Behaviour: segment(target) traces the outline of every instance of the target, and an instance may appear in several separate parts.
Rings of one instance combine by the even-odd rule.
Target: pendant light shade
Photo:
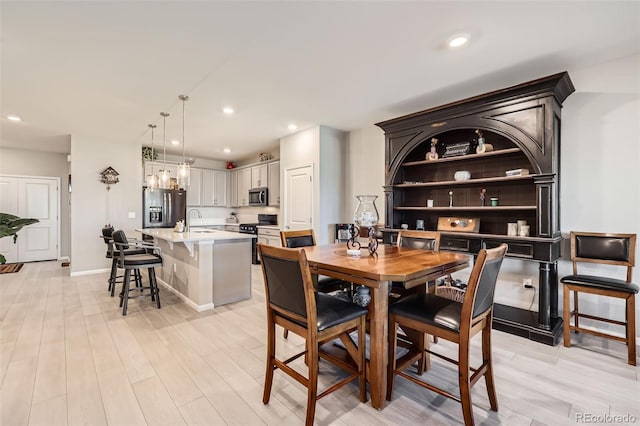
[[[159,180],[159,187],[163,189],[170,189],[170,173],[167,169],[166,164],[166,119],[170,114],[162,111],[160,114],[163,118],[163,170],[160,171]]]
[[[157,175],[153,172],[153,167],[151,167],[150,174],[146,176],[146,185],[149,190],[153,191],[158,189],[159,185],[159,179]],[[152,161],[155,157],[154,144],[154,130],[157,126],[154,124],[149,124],[148,126],[151,130],[151,157]]]
[[[177,169],[177,176],[178,184],[180,188],[185,188],[190,185],[190,164],[186,162],[185,153],[185,102],[190,98],[186,95],[179,95],[179,99],[181,100],[183,105],[182,130],[182,134],[183,156],[182,162],[178,164]]]

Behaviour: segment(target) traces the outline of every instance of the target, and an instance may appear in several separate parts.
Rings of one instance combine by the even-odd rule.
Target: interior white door
[[[292,230],[313,229],[312,215],[313,209],[313,165],[308,165],[294,168],[286,169],[284,174],[285,184],[285,195],[284,199],[285,205],[285,229]]]
[[[15,215],[19,215],[17,202],[18,196],[18,178],[14,177],[10,177],[0,176],[0,212]],[[8,237],[0,238],[0,253],[5,256],[7,263],[13,263],[18,262],[18,255],[17,244],[13,244],[13,238]]]
[[[32,224],[22,229],[18,234],[18,261],[31,261],[58,259],[58,179],[46,178],[18,178],[18,216],[38,219],[39,223]]]

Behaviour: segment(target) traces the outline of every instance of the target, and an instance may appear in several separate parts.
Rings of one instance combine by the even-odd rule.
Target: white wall
[[[0,148],[0,173],[14,175],[56,177],[60,178],[60,257],[67,257],[71,255],[70,244],[71,225],[70,216],[70,199],[68,189],[69,164],[67,160],[67,154],[41,151],[24,150],[11,148]]]
[[[72,136],[71,145],[72,204],[71,213],[72,222],[71,245],[71,273],[75,274],[107,268],[111,264],[105,258],[106,246],[99,237],[101,228],[109,222],[117,229],[124,229],[128,234],[141,225],[142,189],[142,175],[141,144],[89,139],[79,136]],[[110,166],[118,172],[120,182],[114,185],[107,192],[107,186],[100,181],[100,173]],[[134,212],[136,217],[132,219],[128,219],[128,212]]]
[[[571,230],[640,233],[640,144],[637,139],[640,134],[640,56],[634,56],[584,69],[567,70],[577,90],[565,101],[562,114],[561,177],[560,196],[561,228],[566,238]],[[347,191],[344,222],[350,222],[356,205],[355,195],[372,193],[379,196],[378,210],[383,214],[384,156],[384,136],[381,130],[374,126],[349,132]],[[537,291],[522,289],[522,277],[533,277],[536,286],[538,282],[538,269],[536,263],[510,259],[504,263],[496,296],[498,302],[514,306],[537,309]],[[581,306],[594,312],[624,318],[624,304],[619,301],[585,297]],[[571,263],[562,259],[559,263],[559,277],[571,274]],[[598,267],[585,269],[589,272],[608,273],[613,268]],[[563,256],[569,258],[568,245],[564,244]],[[640,249],[636,253],[636,264],[640,266]],[[562,306],[562,287],[559,286],[559,302]],[[640,276],[636,269],[634,282],[640,281]],[[640,313],[636,313],[636,322],[640,324]],[[585,320],[584,325],[596,325]],[[596,324],[604,329],[608,325]],[[425,109],[436,105],[424,105]],[[612,331],[621,331],[613,326]],[[456,274],[462,279],[464,274]]]

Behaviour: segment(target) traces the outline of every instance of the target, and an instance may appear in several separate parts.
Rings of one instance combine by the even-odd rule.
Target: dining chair
[[[111,297],[114,297],[115,289],[115,285],[124,281],[117,281],[125,276],[117,276],[117,257],[114,253],[114,246],[112,234],[113,234],[114,230],[113,226],[109,225],[105,225],[102,229],[101,233],[102,233],[101,237],[107,246],[107,249],[105,257],[112,260],[109,278],[108,279],[108,290],[110,293]],[[126,250],[124,254],[127,255],[143,254],[147,253],[146,249],[133,247]],[[139,270],[135,268],[134,273],[136,287],[140,287],[142,280]]]
[[[417,293],[407,297],[389,307],[389,358],[387,392],[387,399],[392,400],[394,381],[396,374],[420,386],[461,403],[465,425],[474,425],[471,395],[471,387],[484,376],[491,409],[497,411],[498,407],[493,376],[491,345],[491,331],[495,288],[499,271],[507,250],[507,245],[503,244],[496,248],[480,250],[471,273],[466,293],[462,303],[430,293]],[[458,345],[458,361],[425,349],[426,354],[432,354],[458,366],[458,379],[459,395],[455,395],[445,390],[404,372],[404,369],[422,356],[420,349],[411,351],[399,359],[395,359],[398,326],[437,336]],[[470,367],[470,338],[482,332],[482,364],[477,368]]]
[[[342,387],[357,378],[359,383],[359,397],[361,402],[366,402],[365,353],[365,318],[367,309],[350,302],[318,292],[314,287],[304,248],[291,249],[270,246],[258,243],[257,247],[260,255],[265,287],[267,315],[267,356],[263,403],[268,405],[275,370],[280,369],[307,388],[307,407],[305,424],[309,426],[313,424],[317,400]],[[322,392],[318,393],[319,360],[322,354],[320,345],[338,338],[342,342],[355,366],[348,363],[336,363],[336,365],[346,370],[349,375],[335,383]],[[275,328],[277,324],[305,339],[305,350],[285,360],[276,359],[276,349]],[[288,364],[304,355],[309,374],[305,377]],[[349,333],[357,330],[358,340],[357,347]]]
[[[561,281],[564,285],[564,300],[563,317],[564,347],[571,347],[571,331],[586,333],[627,343],[628,364],[636,366],[635,296],[639,290],[639,286],[631,282],[635,258],[636,234],[606,233],[578,232],[572,231],[570,235],[571,253],[571,259],[573,266],[573,274],[562,278]],[[579,312],[578,293],[583,293],[620,299],[625,300],[625,320],[621,321],[594,315]],[[626,280],[609,277],[609,272],[604,272],[597,275],[578,275],[577,265],[581,262],[626,267]],[[625,337],[581,327],[579,322],[580,318],[584,318],[601,322],[623,326],[625,330]],[[573,290],[574,311],[570,310],[571,301],[570,296]],[[569,322],[573,317],[573,325]]]
[[[281,243],[283,247],[291,248],[295,248],[311,246],[315,246],[316,243],[313,229],[305,229],[307,230],[284,231],[280,231]],[[352,298],[351,283],[332,277],[313,275],[315,285],[318,291],[322,293],[329,293],[346,289],[350,299]],[[284,338],[289,337],[286,328],[283,333]]]
[[[434,231],[401,230],[398,234],[396,246],[410,248],[433,251],[435,252],[439,251],[441,235],[440,232]],[[395,301],[400,298],[402,298],[414,293],[420,289],[417,286],[410,289],[405,289],[402,283],[397,282],[393,282],[391,286],[391,293],[395,296],[394,300],[390,300],[390,302]],[[425,283],[427,286],[427,290],[435,290],[435,283]]]
[[[119,296],[123,316],[127,315],[128,301],[131,298],[147,297],[150,296],[152,301],[155,301],[158,309],[161,308],[159,291],[155,271],[155,267],[161,267],[163,263],[163,259],[159,254],[153,253],[135,254],[127,256],[126,252],[131,246],[135,246],[146,249],[151,248],[158,250],[160,249],[148,243],[138,242],[132,242],[128,240],[123,230],[113,231],[112,237],[115,248],[115,254],[117,261],[117,267],[125,270],[122,290]],[[147,289],[150,290],[149,294],[143,294],[132,296],[129,295],[131,270],[147,269],[149,278],[149,287],[137,287],[136,290],[143,291]]]

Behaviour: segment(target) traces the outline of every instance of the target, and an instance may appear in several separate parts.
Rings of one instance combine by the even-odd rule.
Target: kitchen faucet
[[[189,209],[186,216],[187,222],[185,226],[185,231],[187,231],[188,232],[190,228],[190,213],[194,211],[196,211],[199,219],[203,218],[202,217],[201,212],[196,208],[192,208],[190,209]]]

